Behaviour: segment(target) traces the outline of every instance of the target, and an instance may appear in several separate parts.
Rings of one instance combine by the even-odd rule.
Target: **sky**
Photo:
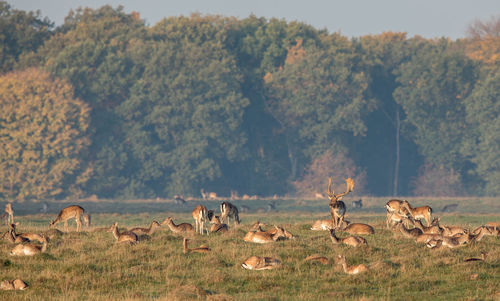
[[[81,7],[99,8],[104,5],[110,5],[116,8],[120,4],[127,13],[137,11],[147,24],[153,25],[165,17],[185,15],[186,17],[192,13],[211,14],[237,17],[241,19],[253,14],[258,17],[275,18],[291,21],[300,21],[319,29],[327,29],[330,33],[339,32],[346,37],[358,37],[370,34],[379,34],[386,31],[401,32],[407,32],[409,38],[418,35],[428,38],[448,37],[454,40],[466,36],[467,27],[476,20],[487,21],[494,16],[500,16],[500,0],[321,0],[183,0],[179,1],[167,0],[30,0],[7,0],[11,7],[27,11],[33,11],[40,10],[42,15],[47,17],[58,25],[62,24],[70,9]]]

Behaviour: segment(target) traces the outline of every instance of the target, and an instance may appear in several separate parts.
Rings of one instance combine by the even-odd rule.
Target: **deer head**
[[[334,194],[336,193],[332,187],[332,179],[330,176],[329,178],[328,190],[327,193],[330,200],[330,204],[337,202],[342,200],[343,196],[353,191],[354,187],[354,182],[351,178],[347,178],[346,181],[346,191],[342,193],[338,194]]]

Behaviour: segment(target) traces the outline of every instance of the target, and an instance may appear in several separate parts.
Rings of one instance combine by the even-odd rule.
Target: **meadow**
[[[500,237],[485,236],[481,241],[456,249],[431,250],[385,228],[385,218],[383,206],[387,199],[363,198],[365,205],[361,210],[348,207],[347,219],[353,222],[367,223],[375,227],[375,235],[364,235],[369,245],[357,248],[332,244],[327,231],[313,231],[309,229],[314,220],[328,217],[327,200],[257,200],[233,202],[238,206],[246,205],[250,211],[241,213],[242,224],[236,228],[231,225],[228,234],[190,235],[190,248],[206,244],[212,251],[206,254],[184,254],[182,248],[182,236],[174,234],[165,226],[156,231],[150,238],[145,238],[134,246],[116,244],[111,232],[74,232],[76,223],[70,222],[70,232],[51,240],[46,253],[28,257],[13,257],[8,254],[14,245],[5,241],[0,241],[0,280],[21,278],[31,286],[26,291],[0,291],[0,300],[136,300],[147,299],[170,300],[333,300],[500,300]],[[80,201],[71,203],[82,205],[92,216],[92,229],[109,226],[116,221],[121,229],[139,226],[146,227],[154,220],[161,221],[170,215],[176,224],[182,222],[193,223],[190,211],[199,202],[211,209],[217,208],[220,201],[206,202],[195,200],[179,206],[168,200],[152,201],[138,200],[126,202],[102,201]],[[500,221],[500,200],[491,198],[459,198],[453,199],[417,199],[411,202],[417,205],[427,203],[436,208],[434,216],[440,216],[442,224],[463,226],[474,228],[490,221]],[[49,223],[67,203],[50,203],[48,213],[38,213],[40,203],[14,204],[19,232],[41,232],[47,230]],[[258,220],[268,223],[268,228],[274,224],[282,226],[295,235],[295,239],[261,245],[244,242],[242,238],[251,224]],[[241,269],[241,263],[251,255],[276,257],[282,261],[282,266],[276,270],[252,271]],[[371,266],[370,272],[358,275],[346,275],[335,261],[336,254],[345,255],[349,264],[363,263]],[[303,261],[311,254],[319,254],[330,259],[333,264],[323,265]],[[438,209],[451,202],[458,204],[457,212],[441,213]],[[481,252],[489,252],[485,262],[464,262],[464,258],[480,256]],[[273,202],[275,209],[268,211],[268,202]],[[345,237],[346,233],[339,232],[338,236]],[[62,230],[64,225],[60,224],[56,227]]]

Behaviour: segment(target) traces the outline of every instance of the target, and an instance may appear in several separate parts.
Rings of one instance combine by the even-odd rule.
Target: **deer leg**
[[[82,223],[80,217],[79,217],[74,220],[76,220],[77,228],[77,232],[80,232],[81,230]]]
[[[68,232],[68,220],[65,220],[64,222],[64,226],[65,232]]]

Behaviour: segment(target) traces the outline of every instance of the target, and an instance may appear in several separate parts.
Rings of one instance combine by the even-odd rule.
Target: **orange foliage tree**
[[[78,186],[84,183],[88,178],[91,168],[85,168],[82,162],[82,157],[89,144],[88,131],[89,119],[89,109],[87,105],[73,96],[73,87],[66,81],[51,77],[48,73],[35,69],[9,73],[0,77],[0,102],[1,106],[0,115],[0,197],[19,200],[63,196],[76,192]]]

